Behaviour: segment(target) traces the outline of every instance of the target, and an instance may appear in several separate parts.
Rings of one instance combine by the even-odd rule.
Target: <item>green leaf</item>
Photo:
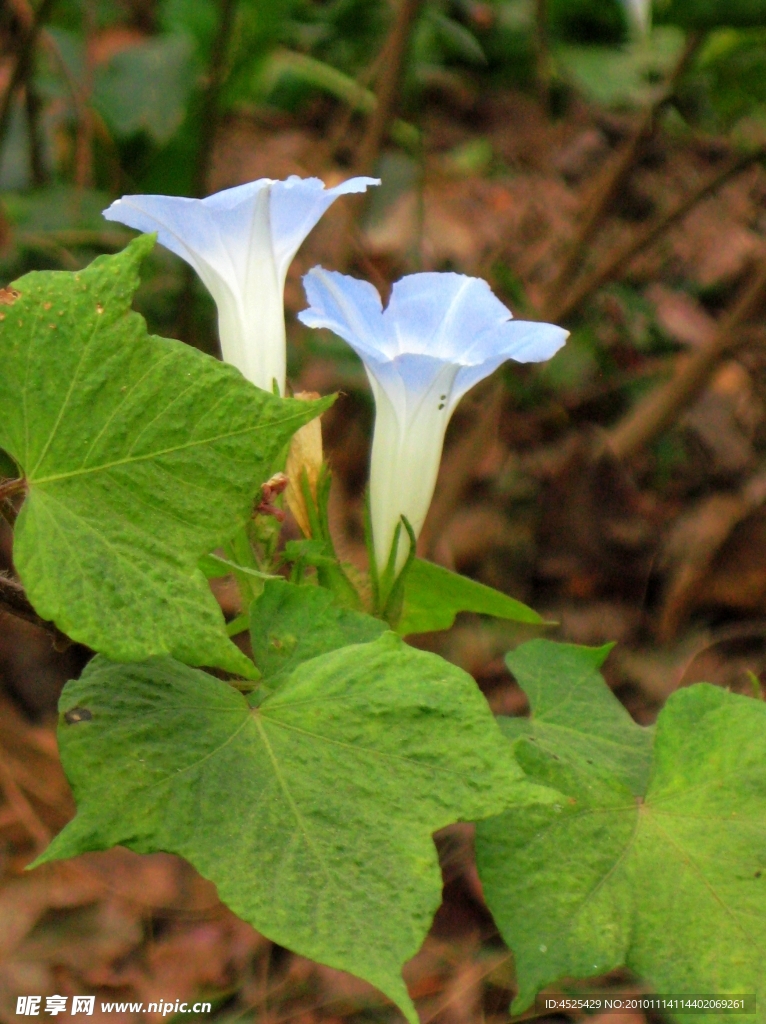
[[[428,13],[439,39],[444,45],[451,56],[455,56],[473,65],[487,66],[487,59],[481,45],[474,34],[456,20],[430,7]]]
[[[226,636],[223,616],[198,565],[199,559],[224,542],[248,519],[256,491],[292,433],[324,406],[279,399],[252,386],[235,369],[176,341],[147,335],[143,318],[129,310],[141,260],[153,245],[153,236],[141,236],[115,257],[101,257],[80,273],[34,272],[14,283],[21,295],[0,320],[0,444],[24,470],[29,490],[15,529],[14,560],[34,609],[73,638],[116,660],[131,661],[167,653],[192,664],[214,665],[249,676],[254,666]]]
[[[694,29],[708,30],[723,26],[746,28],[766,25],[766,6],[762,0],[655,0],[655,9],[658,19],[687,28]]]
[[[494,589],[452,572],[434,563],[415,559],[411,566],[406,580],[403,611],[396,630],[402,637],[411,634],[448,629],[453,623],[458,612],[464,611],[490,615],[527,624],[542,625],[546,624],[538,614],[522,603]]]
[[[660,993],[751,994],[766,998],[766,842],[766,705],[702,683],[674,693],[660,715],[655,731],[635,725],[596,673],[605,653],[537,640],[520,647],[507,662],[530,697],[533,715],[527,723],[509,720],[507,729],[516,756],[531,780],[557,788],[565,797],[553,806],[510,811],[477,826],[477,860],[488,904],[515,957],[519,989],[513,1012],[522,1011],[543,987],[565,977],[591,977],[626,964]],[[725,1016],[714,1014],[683,1016],[684,1021],[724,1022]]]
[[[99,657],[62,693],[59,737],[62,759],[78,803],[78,815],[51,844],[40,862],[122,844],[138,852],[165,850],[185,857],[216,885],[221,898],[243,918],[274,941],[301,954],[365,978],[397,1003],[413,1024],[418,1020],[400,974],[401,966],[420,948],[440,899],[442,882],[431,833],[453,821],[481,818],[514,803],[550,797],[526,783],[472,678],[434,655],[412,649],[388,632],[373,643],[346,647],[303,663],[255,710],[232,686],[166,658],[135,665],[114,665]]]
[[[270,92],[284,74],[293,75],[305,82],[334,96],[361,113],[370,114],[377,107],[377,99],[374,92],[362,86],[353,78],[327,63],[302,53],[279,48],[271,56],[263,73],[263,88]],[[417,149],[421,140],[420,130],[408,122],[395,117],[391,122],[389,130],[392,139],[404,148],[412,150]]]
[[[653,101],[677,62],[684,45],[684,34],[672,25],[655,28],[649,37],[624,47],[582,46],[561,46],[556,49],[556,59],[566,77],[570,78],[588,99],[607,106],[641,107]]]
[[[115,53],[107,63],[98,67],[95,76],[93,103],[117,136],[128,137],[143,131],[160,145],[167,143],[182,124],[191,92],[195,83],[192,41],[187,35],[177,34],[154,37]]]
[[[273,686],[305,661],[345,646],[372,641],[389,629],[386,623],[367,615],[336,605],[329,590],[309,585],[298,586],[283,580],[267,582],[261,595],[250,607],[250,626],[254,662],[263,674],[263,682]]]

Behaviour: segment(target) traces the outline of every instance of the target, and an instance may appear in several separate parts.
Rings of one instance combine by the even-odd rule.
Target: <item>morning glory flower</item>
[[[380,180],[367,177],[352,178],[329,190],[320,179],[292,176],[284,181],[261,179],[217,193],[201,200],[157,195],[125,195],[104,211],[104,217],[144,232],[156,232],[161,243],[189,263],[196,270],[216,301],[223,359],[237,367],[249,381],[270,392],[276,380],[280,395],[285,393],[286,353],[283,295],[287,270],[299,246],[336,198],[345,194],[362,192]]]
[[[347,341],[362,359],[374,394],[376,410],[370,473],[370,507],[376,562],[381,573],[385,569],[399,520],[405,515],[417,537],[421,529],[434,491],[446,429],[454,409],[465,393],[509,358],[522,363],[548,360],[564,343],[569,332],[550,324],[516,321],[483,280],[454,273],[420,273],[405,277],[394,285],[389,304],[384,311],[379,293],[371,284],[315,266],[303,279],[310,307],[297,315],[309,327],[328,328]],[[405,562],[410,544],[405,534],[396,554],[397,573]]]

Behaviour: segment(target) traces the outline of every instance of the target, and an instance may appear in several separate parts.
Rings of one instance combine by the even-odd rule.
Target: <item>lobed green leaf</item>
[[[532,715],[528,722],[508,720],[506,731],[529,779],[558,789],[564,797],[553,805],[510,810],[477,826],[477,859],[487,901],[515,957],[519,989],[513,1012],[524,1010],[543,987],[564,978],[593,977],[625,964],[661,993],[756,994],[761,1005],[766,997],[766,847],[766,705],[702,683],[676,692],[661,713],[655,731],[635,725],[597,673],[607,649],[596,651],[537,640],[520,647],[507,661],[531,699]],[[725,1014],[684,1015],[683,1021],[724,1022]]]
[[[141,261],[154,244],[152,236],[140,236],[118,255],[100,257],[82,272],[32,272],[14,283],[21,296],[11,305],[0,307],[0,444],[24,470],[28,492],[16,524],[13,559],[36,612],[76,640],[116,660],[133,661],[167,653],[194,665],[214,665],[247,676],[255,674],[253,665],[226,636],[223,617],[197,562],[227,539],[249,518],[255,493],[293,432],[328,404],[282,400],[252,386],[236,370],[179,342],[147,335],[144,319],[130,310]]]

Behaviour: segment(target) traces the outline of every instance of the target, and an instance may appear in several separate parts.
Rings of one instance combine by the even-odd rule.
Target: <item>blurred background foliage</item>
[[[53,5],[28,83],[33,101],[15,100],[2,152],[0,189],[11,190],[68,182],[76,175],[77,131],[86,104],[93,122],[88,167],[78,169],[83,184],[112,194],[127,189],[189,195],[204,90],[221,11],[217,0],[59,0]],[[646,36],[633,32],[626,8],[617,0],[549,0],[547,15],[553,82],[563,104],[570,89],[579,89],[596,102],[628,108],[645,103],[682,48],[685,29],[709,33],[678,111],[687,129],[726,132],[766,121],[766,16],[762,0],[657,0],[654,30]],[[393,16],[389,0],[241,0],[236,6],[219,106],[221,115],[256,107],[293,113],[325,97],[369,110],[369,81]],[[428,89],[445,85],[453,75],[481,90],[508,84],[532,90],[535,78],[536,12],[533,0],[428,0],[413,33],[402,97],[403,110],[416,111]],[[2,9],[0,30],[8,51],[23,34],[27,0],[7,0]],[[34,120],[35,139],[30,140],[29,119]]]

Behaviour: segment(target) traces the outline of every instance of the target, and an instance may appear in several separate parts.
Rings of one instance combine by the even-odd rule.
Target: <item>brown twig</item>
[[[201,106],[201,120],[192,187],[194,197],[201,198],[206,195],[208,179],[220,115],[220,94],[227,75],[227,63],[238,0],[220,0],[220,11],[218,28],[210,55],[208,80]]]
[[[358,111],[356,106],[351,102],[346,101],[341,104],[339,115],[325,139],[321,140],[311,162],[319,171],[335,158],[347,136],[354,116]],[[370,64],[356,77],[355,82],[360,89],[368,89],[377,78],[384,58],[384,48],[376,56]]]
[[[31,81],[27,81],[25,92],[25,99],[28,135],[29,135],[29,153],[32,185],[36,187],[44,186],[47,182],[48,176],[45,164],[43,143],[40,120],[42,102],[38,93]]]
[[[4,573],[0,572],[0,612],[4,612],[30,623],[42,629],[52,637],[57,650],[64,650],[72,644],[72,640],[59,630],[54,624],[43,619],[38,615],[29,601],[21,584],[16,580]]]
[[[93,185],[93,147],[94,129],[91,99],[94,83],[94,67],[91,42],[96,30],[96,22],[94,0],[82,0],[83,23],[85,40],[85,57],[80,88],[81,103],[78,113],[74,158],[74,180],[78,193],[75,202],[80,204],[79,192]]]
[[[382,58],[382,68],[377,81],[376,95],[377,103],[370,117],[355,159],[355,168],[358,174],[371,174],[375,169],[382,144],[394,115],[403,76],[407,51],[412,30],[425,0],[400,0],[393,26],[384,46]]]
[[[667,230],[682,219],[701,201],[749,166],[766,155],[766,147],[738,157],[708,177],[705,181],[670,210],[660,216],[635,237],[630,239],[604,260],[601,266],[585,277],[558,305],[546,310],[545,317],[555,322],[564,322],[605,283],[616,278],[634,258],[656,241]],[[666,388],[673,388],[673,393],[679,396],[681,404],[667,413],[669,419],[651,427],[650,412],[637,409],[613,433],[612,447],[619,458],[626,458],[636,450],[631,439],[639,429],[634,422],[634,417],[641,417],[641,430],[651,430],[647,436],[650,440],[667,425],[682,407],[694,397],[705,383],[723,353],[738,342],[731,334],[744,324],[745,317],[734,325],[723,324],[711,345],[715,345],[723,329],[727,329],[729,335],[719,351],[713,352],[709,365],[702,353],[709,351],[704,347],[694,353],[684,365],[685,383],[677,383],[675,378],[664,387],[659,387],[646,399],[647,407],[655,395],[658,406],[653,416],[657,417],[667,401]],[[457,453],[444,499],[440,497],[442,474],[434,502],[437,512],[432,515],[440,530],[448,517],[452,493],[462,494],[473,467],[467,453],[473,448],[468,436],[460,446],[466,453],[466,458],[459,457]],[[427,520],[421,538],[421,547],[427,551],[432,547],[436,533]],[[492,424],[492,417],[488,412],[479,417],[473,429],[480,438]],[[640,433],[636,433],[639,448],[643,442]],[[696,376],[699,372],[702,376],[698,385]]]
[[[82,86],[74,77],[54,37],[47,29],[43,28],[39,32],[39,42],[55,61],[70,94],[77,122],[77,139],[81,140],[89,133],[103,143],[110,164],[113,181],[113,191],[117,192],[121,190],[125,176],[120,165],[117,148],[102,117],[88,102]],[[27,32],[34,22],[35,12],[28,0],[8,0],[16,17]],[[80,141],[80,151],[82,154],[83,145]],[[91,122],[86,128],[85,121]]]
[[[654,390],[632,410],[630,414],[608,434],[608,442],[614,455],[621,460],[628,459],[654,440],[704,388],[722,356],[738,343],[740,332],[749,319],[757,313],[766,295],[766,259],[764,259],[730,312],[724,316],[716,333],[709,342],[678,363],[674,376],[663,385]]]
[[[0,751],[0,784],[5,794],[7,802],[15,814],[16,818],[26,829],[38,850],[45,848],[51,840],[51,833],[40,819],[17,783],[1,749]]]
[[[671,209],[660,215],[637,234],[612,251],[597,268],[583,277],[568,293],[561,296],[558,301],[554,298],[545,312],[545,317],[555,322],[565,321],[605,284],[615,279],[629,266],[633,259],[652,245],[668,230],[687,216],[694,207],[752,164],[766,157],[766,146],[734,158],[722,168],[713,172],[696,188],[692,190]]]
[[[201,115],[199,136],[192,179],[192,197],[203,198],[207,193],[207,183],[210,171],[220,116],[220,96],[227,72],[227,61],[235,20],[237,0],[220,0],[219,24],[210,55],[207,85],[201,103]],[[189,264],[184,264],[184,277],[178,305],[178,325],[180,338],[193,343],[195,305],[194,296],[196,273]]]
[[[16,92],[27,80],[32,69],[32,61],[38,35],[42,25],[50,13],[57,0],[42,0],[35,12],[33,21],[27,28],[19,48],[17,59],[7,87],[0,104],[0,150],[1,152],[10,122],[12,110],[13,99]]]
[[[396,104],[406,64],[406,58],[412,32],[425,0],[399,0],[393,24],[376,61],[379,71],[375,93],[376,103],[357,149],[354,160],[354,170],[356,174],[373,174],[378,163],[381,147],[394,119]],[[335,248],[332,261],[341,268],[347,264],[350,249],[361,250],[356,227],[365,205],[365,194],[348,197],[338,212]]]
[[[370,114],[364,134],[355,155],[354,164],[355,174],[370,175],[374,173],[383,143],[394,119],[397,101],[405,68],[405,63],[411,32],[425,0],[400,0],[394,22],[376,62],[380,68],[376,82],[376,105]],[[365,204],[364,194],[348,196],[337,216],[336,241],[333,254],[333,262],[339,267],[347,266],[350,248],[360,248],[355,230]]]
[[[547,112],[550,108],[551,69],[550,44],[548,26],[548,0],[535,0],[536,83],[539,97],[541,104]]]
[[[550,310],[556,310],[562,296],[580,271],[590,244],[605,222],[611,208],[632,172],[645,144],[655,132],[658,114],[671,98],[699,48],[702,38],[701,33],[690,33],[682,54],[663,88],[654,101],[642,114],[630,135],[594,182],[585,205],[578,230],[547,293],[544,314],[545,319],[551,318]]]

